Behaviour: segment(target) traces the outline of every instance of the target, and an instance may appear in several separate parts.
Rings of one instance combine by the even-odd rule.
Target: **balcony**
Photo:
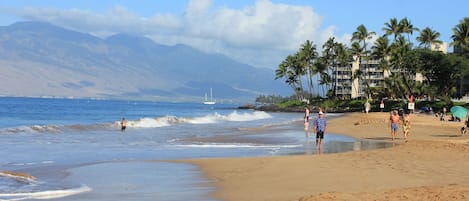
[[[337,85],[337,87],[349,87],[352,85],[349,83],[342,83],[338,82]]]
[[[342,71],[343,72],[351,72],[351,67],[337,67],[337,69],[335,68],[332,69],[335,70],[336,70],[340,72]]]
[[[360,70],[362,70],[364,72],[383,72],[383,70],[376,66],[368,66],[366,69],[365,66],[360,66]]]
[[[337,78],[335,75],[331,78],[334,79],[338,78],[336,79],[348,80],[352,79],[352,76],[350,75],[337,75]]]
[[[371,75],[366,77],[369,79],[382,80],[384,80],[384,75]]]
[[[367,65],[377,65],[381,62],[378,60],[365,60],[363,61],[359,64],[364,65],[366,64]]]
[[[351,94],[351,90],[346,90],[348,89],[343,90],[340,89],[336,90],[336,94],[339,95],[347,95]]]

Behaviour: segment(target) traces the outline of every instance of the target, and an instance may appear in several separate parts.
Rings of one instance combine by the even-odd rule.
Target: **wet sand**
[[[469,136],[460,136],[461,122],[441,122],[433,116],[413,114],[409,142],[404,141],[401,126],[392,148],[331,154],[319,154],[296,156],[287,156],[243,158],[197,159],[184,161],[198,165],[207,177],[215,184],[216,190],[213,194],[214,198],[227,201],[256,200],[300,200],[304,201],[321,200],[469,200]],[[359,139],[392,142],[388,123],[389,113],[371,113],[367,115],[362,113],[352,113],[328,121],[327,132],[343,134]]]

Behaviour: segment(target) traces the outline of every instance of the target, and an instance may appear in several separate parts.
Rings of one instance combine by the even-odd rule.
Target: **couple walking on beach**
[[[396,136],[396,134],[398,130],[399,125],[402,123],[403,127],[403,132],[405,140],[407,141],[407,138],[410,132],[410,120],[411,120],[410,116],[410,112],[403,112],[402,117],[399,114],[397,110],[393,110],[389,120],[390,123],[392,140],[394,140]]]
[[[316,149],[317,149],[321,150],[322,146],[322,142],[324,137],[325,130],[326,132],[327,121],[321,108],[320,108],[318,113],[318,117],[314,119],[313,124],[313,130],[315,134],[316,132]],[[305,112],[304,121],[305,131],[308,132],[309,128],[309,120],[310,112],[308,107],[305,107]]]

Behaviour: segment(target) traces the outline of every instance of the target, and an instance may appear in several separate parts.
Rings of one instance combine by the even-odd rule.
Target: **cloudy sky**
[[[189,45],[207,52],[224,54],[245,63],[258,67],[277,68],[278,64],[289,54],[295,53],[306,40],[310,40],[319,47],[332,35],[340,41],[347,43],[358,25],[363,24],[370,30],[382,35],[382,26],[392,18],[400,19],[407,17],[415,27],[422,29],[428,27],[441,33],[440,40],[449,43],[453,27],[462,19],[469,16],[469,0],[390,0],[386,1],[364,0],[175,0],[121,0],[117,1],[105,0],[83,0],[77,1],[55,0],[0,0],[0,25],[5,26],[18,21],[32,20],[45,21],[53,24],[103,37],[118,33],[124,33],[144,35],[159,43],[170,45],[181,43]],[[414,38],[419,34],[415,33]]]

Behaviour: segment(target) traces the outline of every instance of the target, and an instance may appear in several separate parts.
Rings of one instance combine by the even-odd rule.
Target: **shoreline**
[[[469,200],[469,151],[469,136],[460,136],[459,130],[463,122],[441,122],[435,117],[430,115],[412,114],[411,132],[407,143],[403,139],[401,126],[395,141],[396,146],[391,148],[363,151],[316,155],[285,156],[241,158],[192,159],[179,161],[197,165],[205,176],[212,181],[216,189],[212,196],[217,199],[226,201],[253,200],[300,200],[304,201],[321,200],[424,200],[436,198],[440,200]],[[387,120],[390,114],[386,112],[366,113],[349,113],[328,120],[327,133],[341,134],[359,139],[391,142],[391,138]]]

